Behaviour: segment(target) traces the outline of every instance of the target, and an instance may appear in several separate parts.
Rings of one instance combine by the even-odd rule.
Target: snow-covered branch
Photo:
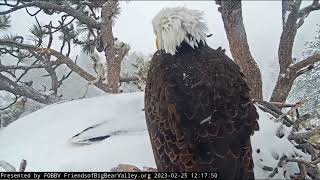
[[[309,72],[315,67],[313,66],[315,65],[311,64],[306,67],[302,68],[296,72],[296,77],[297,77],[307,72]]]
[[[0,167],[2,168],[7,172],[17,172],[16,169],[14,166],[9,163],[5,161],[0,161]],[[27,161],[23,159],[22,160],[19,166],[19,170],[18,172],[24,172],[26,168],[27,164]]]
[[[291,178],[314,179],[320,179],[320,171],[317,165],[320,161],[319,156],[319,148],[314,146],[313,144],[309,142],[316,135],[320,133],[320,128],[312,128],[305,131],[300,131],[299,124],[305,122],[311,118],[311,114],[305,114],[300,116],[299,109],[307,102],[307,98],[305,98],[298,102],[293,104],[289,104],[277,102],[254,101],[258,106],[262,110],[269,113],[275,117],[278,117],[274,120],[281,120],[286,125],[285,117],[289,119],[291,131],[285,139],[289,141],[293,144],[295,148],[299,149],[303,152],[311,155],[311,162],[305,159],[297,154],[288,156],[284,155],[280,158],[277,167],[272,167],[264,165],[262,167],[263,170],[268,171],[273,171],[269,175],[270,178],[273,178],[276,174],[280,173],[279,169],[282,169],[287,162],[292,162],[297,163],[300,171],[301,172],[290,176]],[[283,113],[278,107],[285,108],[289,108],[291,109]],[[282,135],[277,137],[281,138],[286,134],[282,133]],[[281,124],[279,128],[283,130],[283,125]],[[278,134],[278,131],[275,132]]]
[[[88,81],[92,81],[96,79],[95,77],[87,72],[79,66],[68,57],[57,51],[53,49],[45,48],[41,48],[31,45],[27,44],[23,44],[15,41],[3,39],[0,39],[0,45],[1,45],[23,49],[33,52],[39,53],[41,54],[52,55],[57,58],[57,61],[67,65],[69,68]],[[96,82],[95,85],[99,88],[105,91],[106,90],[106,86],[101,82]]]
[[[303,132],[295,132],[291,133],[288,137],[289,140],[298,140],[307,139],[316,134],[320,133],[320,128],[316,128],[318,129],[314,129]]]
[[[309,66],[311,66],[315,63],[319,61],[320,61],[320,53],[315,53],[317,54],[314,54],[305,59],[298,62],[291,67],[291,69],[293,69],[296,73],[297,71],[297,73],[305,68],[312,68]],[[299,75],[302,74],[301,72]],[[307,71],[309,70],[304,70]]]
[[[0,73],[0,90],[4,90],[14,94],[22,96],[27,97],[41,103],[46,104],[51,104],[59,101],[60,99],[60,97],[52,95],[48,95],[23,84],[19,84],[11,80],[5,76]]]
[[[320,161],[320,159],[318,159],[314,161],[309,162],[302,159],[296,158],[286,158],[285,160],[288,162],[296,162],[301,163],[307,166],[315,168],[316,166]]]
[[[0,161],[0,167],[2,167],[5,171],[10,172],[16,172],[16,168],[9,163],[4,161]]]

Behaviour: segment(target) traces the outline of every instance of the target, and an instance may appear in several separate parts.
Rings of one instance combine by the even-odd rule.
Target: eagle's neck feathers
[[[192,10],[182,7],[178,7],[176,8],[167,8],[162,10],[154,17],[152,22],[155,35],[157,36],[158,40],[159,49],[164,51],[173,55],[176,53],[177,49],[183,42],[187,43],[190,47],[195,48],[199,46],[199,44],[206,44],[206,36],[208,29],[206,24],[202,20],[202,12],[197,10]]]

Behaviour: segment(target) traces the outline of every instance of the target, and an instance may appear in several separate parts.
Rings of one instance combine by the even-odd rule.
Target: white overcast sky
[[[220,13],[217,10],[217,5],[211,1],[132,1],[130,2],[121,2],[122,12],[115,26],[115,33],[120,39],[131,44],[134,49],[147,53],[155,51],[155,38],[152,29],[151,21],[155,14],[161,9],[165,7],[184,6],[188,8],[197,9],[203,11],[210,31],[213,35],[208,42],[212,46],[221,46],[226,47],[228,45]],[[270,56],[270,52],[276,52],[277,47],[281,31],[281,1],[243,1],[243,17],[248,37],[249,42],[255,56]],[[303,32],[307,29],[307,33],[298,33],[297,39],[297,43],[305,39],[308,40],[314,36],[315,26],[317,17],[320,17],[320,11],[318,12],[314,12],[310,15],[301,29]],[[304,2],[305,5],[311,2]]]
[[[210,31],[214,35],[209,38],[208,43],[211,47],[216,48],[220,46],[227,49],[227,54],[230,55],[228,48],[228,43],[220,13],[217,10],[218,7],[214,1],[137,1],[123,2],[122,0],[121,5],[122,11],[114,27],[114,33],[120,40],[130,44],[132,49],[131,50],[150,54],[155,51],[155,37],[152,28],[152,19],[159,10],[165,7],[184,6],[188,8],[200,10],[204,12],[205,19]],[[281,1],[243,1],[243,17],[249,44],[252,54],[260,66],[264,80],[264,88],[269,92],[274,81],[277,70],[270,71],[270,67],[277,66],[277,50],[282,27],[281,22]],[[294,55],[299,60],[305,42],[313,38],[320,18],[320,11],[315,11],[310,14],[303,25],[299,30],[295,42],[294,51]],[[34,23],[34,19],[30,17],[23,10],[13,14],[13,26],[10,33],[28,34],[28,28]],[[40,16],[40,22],[47,22],[53,17],[45,16]],[[302,7],[311,3],[311,1],[303,1]]]
[[[122,13],[115,26],[116,35],[122,40],[129,43],[134,50],[141,51],[145,53],[153,53],[155,50],[155,37],[153,33],[151,21],[155,14],[161,9],[165,7],[184,6],[193,9],[203,10],[210,32],[214,35],[209,38],[209,45],[214,48],[221,46],[227,49],[227,54],[230,55],[227,38],[225,33],[221,15],[217,10],[218,6],[212,1],[160,1],[156,2],[152,1],[134,1],[129,3],[122,2]],[[282,28],[281,7],[281,1],[243,1],[243,18],[248,40],[252,54],[261,68],[264,84],[264,94],[267,99],[270,95],[278,73],[277,66],[277,51]],[[305,23],[299,30],[296,39],[294,49],[294,56],[299,59],[304,48],[304,43],[313,38],[317,29],[316,23],[319,23],[320,15],[320,11],[315,11],[310,14]],[[310,1],[302,2],[302,7],[311,3]]]

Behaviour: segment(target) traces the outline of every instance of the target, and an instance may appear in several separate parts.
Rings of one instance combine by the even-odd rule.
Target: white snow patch
[[[276,153],[280,158],[282,155],[286,155],[289,157],[296,153],[302,155],[306,158],[309,158],[304,153],[297,149],[286,139],[292,129],[285,126],[283,128],[284,138],[279,138],[276,136],[277,130],[281,123],[279,122],[274,122],[271,115],[264,112],[257,108],[259,115],[259,122],[260,130],[254,133],[253,137],[251,138],[253,151],[253,156],[255,167],[254,169],[256,178],[259,179],[267,179],[271,172],[263,170],[262,167],[265,166],[276,168],[279,160],[275,159]],[[283,176],[283,171],[286,170],[287,172],[287,176],[299,171],[298,167],[296,163],[289,163],[283,168],[278,168],[279,172],[272,179],[283,179],[287,178]],[[258,148],[260,151],[259,153]]]
[[[135,165],[141,168],[144,166],[155,167],[155,164],[145,121],[143,108],[144,94],[142,93],[128,93],[91,98],[89,98],[50,105],[44,108],[26,116],[14,122],[0,132],[0,159],[8,162],[17,167],[22,159],[26,159],[28,163],[26,171],[108,171],[119,164],[130,164]],[[285,136],[281,139],[275,136],[280,123],[272,122],[270,115],[258,110],[259,116],[260,131],[257,131],[251,139],[252,141],[253,155],[255,166],[254,170],[256,179],[263,179],[267,178],[271,172],[262,169],[263,166],[276,167],[278,162],[277,158],[285,154],[289,156],[295,152],[303,155],[303,153],[295,149],[291,143],[285,139],[290,131],[290,128],[284,127],[284,131]],[[288,163],[284,168],[291,174],[299,170],[295,163]],[[112,136],[97,142],[88,141],[91,138],[100,137],[107,135]],[[279,168],[279,172],[273,179],[284,179],[283,173],[283,169]],[[202,121],[207,122],[210,116]]]
[[[14,122],[0,132],[0,159],[8,162],[17,167],[22,159],[26,159],[28,163],[26,170],[29,171],[108,171],[119,164],[133,164],[139,167],[148,166],[155,167],[151,146],[144,118],[143,103],[143,93],[132,93],[130,94],[109,95],[105,96],[72,101],[48,106],[36,112],[30,114]],[[110,137],[102,141],[83,146],[73,146],[69,141],[73,142],[92,137],[106,135],[117,131],[122,131],[128,133],[120,133]],[[80,135],[76,138],[70,139],[75,135],[81,132],[87,128],[104,121],[103,126]]]
[[[284,24],[286,24],[288,19],[288,17],[291,11],[286,11],[284,17]]]

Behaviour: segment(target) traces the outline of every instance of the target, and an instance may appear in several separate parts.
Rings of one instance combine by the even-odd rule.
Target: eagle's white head
[[[152,21],[153,27],[154,32],[156,36],[156,43],[157,49],[163,50],[167,53],[174,55],[178,46],[184,41],[189,44],[193,48],[197,47],[201,41],[205,44],[206,42],[206,37],[208,29],[207,25],[203,21],[202,23],[203,17],[202,18],[203,12],[196,10],[192,10],[182,7],[177,7],[175,8],[167,8],[163,9],[154,17]]]

